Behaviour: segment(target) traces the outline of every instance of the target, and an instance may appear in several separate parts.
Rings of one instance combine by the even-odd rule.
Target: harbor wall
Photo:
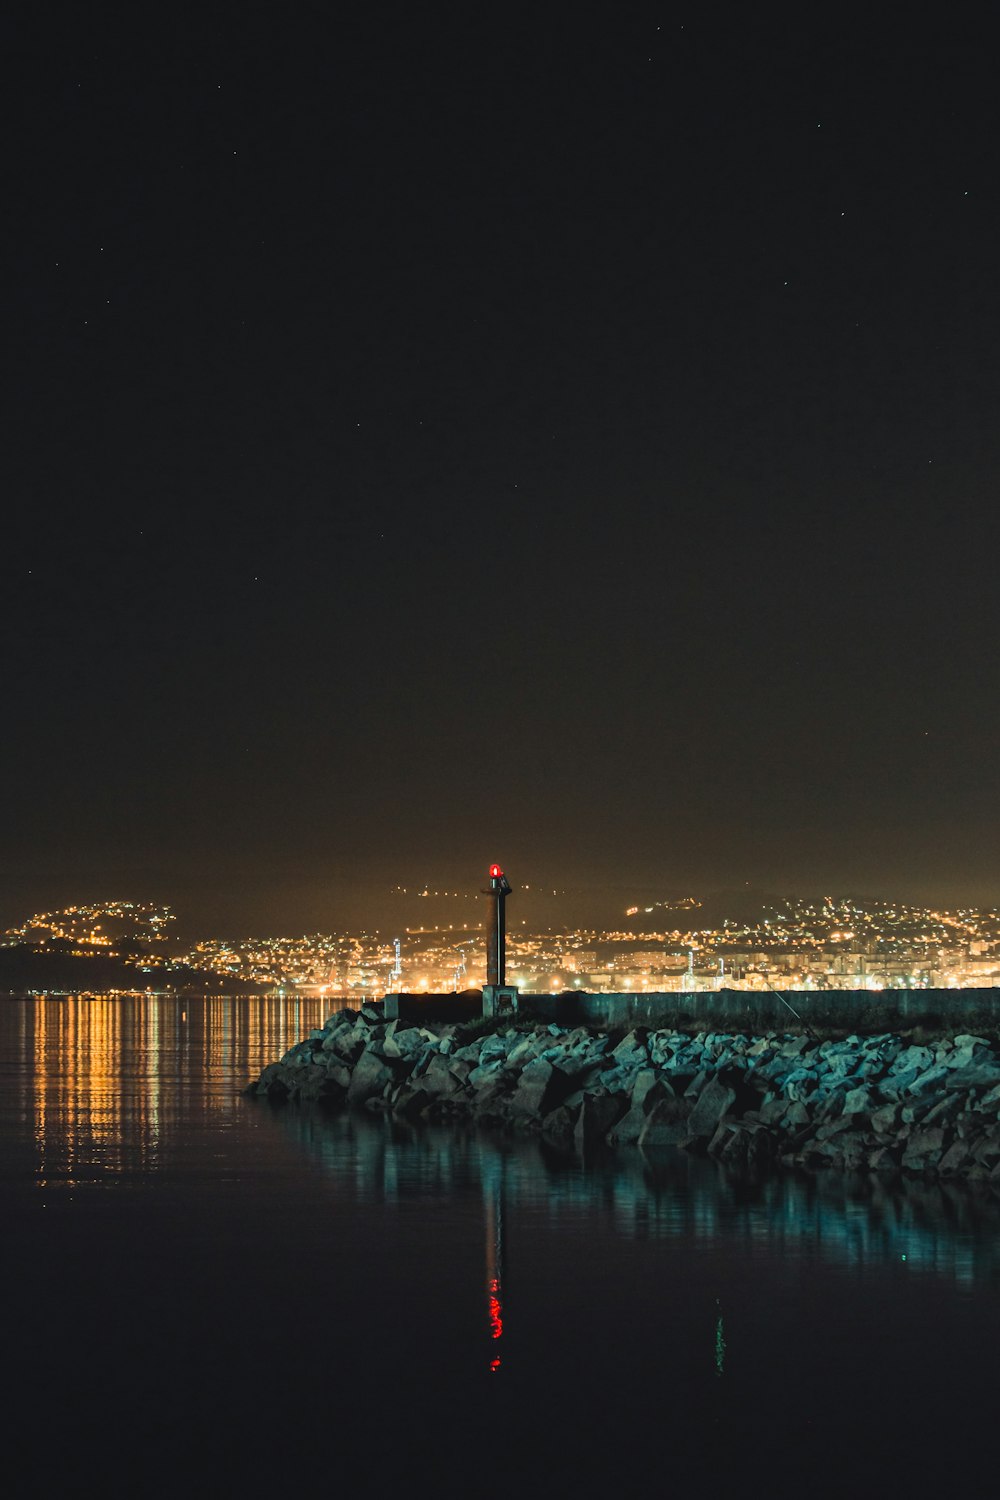
[[[792,1032],[818,1029],[851,1032],[895,1031],[923,1024],[963,1030],[1000,1030],[1000,988],[964,989],[921,989],[792,991],[780,992],[721,989],[717,991],[592,994],[584,991],[517,995],[516,1010],[520,1015],[565,1026],[581,1025],[609,1029],[643,1026],[693,1031]],[[479,990],[455,994],[387,994],[384,999],[386,1018],[418,1023],[423,1018],[441,1021],[462,1021],[490,1012]]]

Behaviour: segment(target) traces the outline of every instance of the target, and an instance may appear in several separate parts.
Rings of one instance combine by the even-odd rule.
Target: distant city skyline
[[[667,991],[991,988],[1000,983],[1000,908],[951,910],[849,898],[787,899],[753,903],[737,892],[701,900],[693,897],[629,907],[620,920],[602,929],[564,923],[542,929],[524,920],[507,928],[508,982],[525,992],[662,992]],[[0,935],[0,992],[17,993],[216,991],[259,993],[262,989],[302,995],[375,1000],[392,991],[449,992],[481,988],[488,973],[484,925],[451,894],[448,901],[428,895],[431,908],[420,925],[398,925],[393,936],[373,930],[300,933],[263,932],[238,939],[220,935],[185,942],[170,907],[130,902],[92,903],[36,914]]]

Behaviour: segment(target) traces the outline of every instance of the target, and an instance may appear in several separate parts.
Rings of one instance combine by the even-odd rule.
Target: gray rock
[[[677,1146],[691,1139],[686,1117],[678,1114],[676,1100],[662,1100],[653,1105],[642,1126],[638,1138],[638,1144],[643,1147]]]
[[[931,1111],[938,1101],[938,1094],[930,1093],[924,1097],[917,1096],[915,1100],[910,1096],[905,1096],[912,1101],[902,1105],[900,1113],[902,1123],[909,1125],[921,1122]]]
[[[988,1168],[992,1168],[1000,1159],[1000,1135],[996,1127],[989,1127],[985,1135],[971,1145],[971,1154],[974,1161]]]
[[[327,1062],[325,1070],[327,1079],[338,1088],[342,1089],[345,1095],[349,1087],[352,1075],[350,1070],[344,1063],[337,1061]]]
[[[930,1067],[919,1074],[909,1085],[909,1092],[914,1095],[919,1094],[944,1083],[952,1072],[946,1065],[940,1063]]]
[[[956,1034],[952,1040],[954,1048],[959,1051],[974,1050],[977,1046],[989,1050],[991,1045],[987,1038],[971,1034]]]
[[[770,1126],[777,1125],[785,1115],[790,1107],[790,1102],[782,1097],[770,1095],[761,1104],[758,1111],[759,1118],[764,1124]]]
[[[707,1138],[713,1134],[723,1116],[728,1112],[736,1097],[734,1090],[724,1085],[716,1079],[712,1079],[703,1088],[688,1118],[687,1125],[688,1133],[694,1137]]]
[[[551,1038],[543,1027],[522,1037],[508,1054],[508,1060],[511,1065],[519,1065],[523,1067],[527,1062],[537,1057],[551,1045]]]
[[[605,1139],[624,1112],[625,1096],[595,1092],[584,1095],[574,1130],[574,1139],[578,1147],[584,1148]]]
[[[470,1086],[477,1091],[483,1088],[489,1083],[496,1080],[503,1071],[504,1058],[495,1058],[487,1063],[473,1068],[468,1075],[467,1081]]]
[[[468,1064],[451,1059],[441,1054],[432,1055],[427,1066],[420,1079],[421,1086],[429,1093],[439,1097],[453,1094],[461,1088],[469,1071]]]
[[[949,1093],[932,1104],[923,1117],[924,1127],[937,1123],[942,1125],[954,1121],[963,1109],[965,1101],[962,1095],[958,1093]]]
[[[965,1090],[978,1087],[990,1090],[1000,1082],[1000,1067],[990,1059],[952,1070],[947,1070],[947,1088]]]
[[[597,1077],[606,1064],[606,1060],[602,1054],[597,1052],[589,1053],[578,1051],[565,1055],[558,1049],[552,1049],[541,1056],[566,1077],[573,1078],[582,1081]]]
[[[636,1070],[649,1062],[649,1054],[645,1039],[641,1034],[633,1030],[616,1046],[610,1054],[620,1066],[631,1067]]]
[[[709,1074],[707,1069],[702,1068],[697,1071],[683,1090],[684,1096],[693,1099],[697,1098],[707,1083],[709,1078]]]
[[[955,1175],[961,1172],[964,1167],[972,1158],[968,1143],[960,1139],[956,1139],[946,1150],[939,1161],[937,1170],[941,1176]]]
[[[893,1100],[898,1100],[908,1091],[912,1083],[920,1076],[921,1070],[915,1067],[899,1071],[892,1071],[880,1081],[879,1088],[884,1097]]]
[[[856,1171],[866,1164],[868,1154],[874,1145],[873,1138],[862,1130],[849,1130],[837,1137],[839,1147],[845,1170]]]
[[[485,1067],[507,1060],[508,1055],[513,1049],[515,1038],[513,1033],[503,1033],[489,1036],[483,1039],[479,1054],[479,1065]]]
[[[893,1133],[901,1117],[901,1107],[899,1103],[889,1103],[872,1112],[870,1119],[871,1126],[878,1134],[889,1135]]]
[[[440,1055],[440,1047],[438,1038],[423,1042],[421,1049],[415,1056],[412,1069],[412,1078],[415,1080],[421,1077],[427,1070],[433,1058]]]
[[[551,1063],[543,1059],[536,1058],[523,1069],[511,1099],[511,1110],[513,1115],[523,1117],[540,1117],[545,1111],[543,1105],[554,1071]]]
[[[366,1050],[354,1066],[347,1092],[347,1104],[353,1108],[363,1106],[368,1099],[380,1096],[386,1084],[393,1082],[394,1076],[391,1069],[384,1060],[372,1052]]]
[[[751,1128],[738,1124],[721,1124],[709,1144],[708,1152],[730,1169],[741,1169],[749,1164],[750,1147],[754,1139],[754,1132]]]
[[[803,1053],[809,1051],[812,1045],[810,1039],[805,1036],[798,1036],[784,1039],[779,1049],[782,1056],[788,1058],[798,1057]]]
[[[341,1030],[334,1038],[331,1051],[349,1066],[353,1066],[364,1051],[366,1043],[363,1037],[356,1037],[353,1028]]]
[[[943,1128],[936,1126],[925,1128],[914,1129],[907,1141],[903,1154],[901,1164],[905,1169],[918,1171],[935,1169],[944,1152],[945,1145]]]
[[[560,1142],[567,1142],[572,1139],[582,1103],[582,1099],[574,1105],[567,1103],[561,1105],[548,1113],[541,1122],[542,1134],[548,1138]]]
[[[906,1072],[912,1069],[915,1076],[927,1070],[933,1063],[933,1054],[927,1047],[916,1045],[911,1045],[901,1049],[893,1061],[892,1068],[893,1073]]]
[[[792,1100],[788,1105],[781,1122],[783,1130],[798,1131],[811,1124],[812,1118],[809,1110],[802,1100]]]
[[[412,1119],[418,1117],[432,1105],[434,1097],[420,1085],[405,1083],[399,1087],[392,1099],[392,1113],[404,1119]]]
[[[650,1109],[661,1100],[676,1097],[666,1080],[659,1078],[655,1069],[646,1067],[637,1073],[632,1090],[630,1108],[609,1134],[610,1144],[623,1144],[637,1142]]]

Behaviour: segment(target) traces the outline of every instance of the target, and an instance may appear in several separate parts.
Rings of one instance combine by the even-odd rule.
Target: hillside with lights
[[[757,898],[737,892],[627,904],[603,926],[578,927],[564,921],[535,927],[518,914],[507,929],[508,980],[527,993],[585,990],[591,993],[695,991],[724,988],[773,990],[979,988],[1000,984],[1000,911],[969,908],[947,910],[857,897]],[[360,1002],[395,991],[440,993],[480,988],[484,980],[484,902],[454,892],[420,890],[399,910],[400,924],[388,930],[180,939],[171,907],[123,901],[95,902],[32,915],[0,936],[0,994],[141,992],[305,995]],[[528,907],[515,892],[510,905],[516,914]]]

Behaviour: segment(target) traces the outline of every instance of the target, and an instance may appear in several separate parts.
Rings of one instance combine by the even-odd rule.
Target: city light
[[[1000,983],[1000,913],[994,910],[921,908],[897,902],[827,898],[822,902],[794,898],[766,908],[755,919],[722,918],[716,926],[706,924],[700,902],[689,899],[631,906],[624,912],[626,924],[617,929],[564,928],[533,933],[524,922],[507,935],[507,960],[521,992],[647,993],[708,990],[863,990],[992,987]],[[35,914],[0,936],[0,948],[23,948],[57,960],[60,954],[84,964],[97,958],[119,961],[133,989],[167,987],[174,982],[223,984],[229,992],[271,992],[362,1001],[393,992],[447,993],[480,987],[485,979],[485,920],[407,928],[399,939],[369,931],[206,939],[184,947],[173,935],[176,922],[170,907],[104,900]],[[503,878],[500,865],[492,864],[491,878]],[[651,916],[650,931],[636,923]]]

